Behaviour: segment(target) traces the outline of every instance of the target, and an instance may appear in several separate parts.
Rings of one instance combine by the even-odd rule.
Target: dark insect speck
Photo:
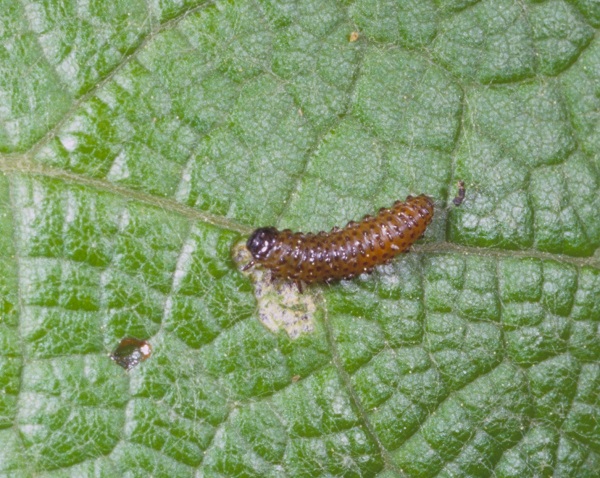
[[[456,197],[453,200],[453,204],[456,206],[460,206],[463,202],[465,198],[466,190],[465,184],[462,180],[457,183],[458,189]]]

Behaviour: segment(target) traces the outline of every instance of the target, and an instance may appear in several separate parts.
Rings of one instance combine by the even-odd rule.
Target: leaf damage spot
[[[242,270],[243,266],[249,263],[251,259],[250,253],[247,249],[244,242],[240,242],[233,247],[232,254],[234,260],[244,275],[248,276],[253,284],[258,307],[258,316],[263,325],[275,333],[283,329],[292,340],[306,333],[314,332],[314,317],[316,310],[316,304],[313,296],[308,292],[301,293],[297,286],[294,282],[279,280],[272,281],[270,271],[260,267],[253,267],[246,271]]]
[[[152,353],[152,348],[149,342],[130,337],[127,337],[122,339],[110,356],[113,361],[122,367],[127,371],[129,371],[143,361],[150,357]]]

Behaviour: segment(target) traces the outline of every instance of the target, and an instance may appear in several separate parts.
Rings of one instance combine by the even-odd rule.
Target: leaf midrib
[[[117,185],[108,181],[89,177],[61,169],[52,167],[31,161],[26,156],[12,155],[0,157],[0,172],[9,175],[25,174],[38,177],[60,180],[66,184],[89,187],[98,191],[110,193],[125,199],[137,201],[164,211],[177,214],[189,220],[207,224],[244,235],[249,235],[255,228],[242,224],[234,220],[190,207],[170,198],[161,197],[137,190]],[[557,253],[546,252],[531,248],[518,250],[489,247],[466,246],[446,241],[413,245],[410,252],[419,254],[432,253],[457,253],[465,256],[474,255],[500,259],[505,258],[532,258],[542,260],[553,260],[562,264],[580,267],[591,267],[600,270],[600,255],[596,254],[588,257],[571,256]]]

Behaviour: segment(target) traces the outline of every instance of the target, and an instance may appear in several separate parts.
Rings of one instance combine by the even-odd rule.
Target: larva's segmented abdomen
[[[317,234],[293,233],[289,230],[279,231],[273,228],[264,228],[256,230],[248,241],[248,247],[253,256],[255,262],[271,270],[274,277],[309,283],[351,278],[362,273],[369,272],[375,267],[385,263],[408,248],[423,235],[433,216],[434,210],[433,202],[425,194],[415,197],[408,196],[405,202],[397,201],[390,209],[382,208],[375,217],[367,216],[359,223],[351,222],[343,229],[334,229],[328,233],[321,232]]]
[[[351,278],[364,272],[370,272],[376,266],[384,264],[397,255],[407,250],[415,241],[421,237],[433,217],[433,202],[425,194],[416,197],[408,196],[406,202],[396,201],[392,207],[380,209],[376,216],[367,216],[360,222],[350,222],[342,229],[335,228],[329,233],[322,232],[315,234],[294,233],[290,230],[278,231],[274,228],[263,228],[255,230],[247,244],[255,262],[271,270],[273,277],[309,283]]]

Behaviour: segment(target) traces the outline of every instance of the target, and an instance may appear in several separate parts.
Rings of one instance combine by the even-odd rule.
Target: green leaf
[[[216,476],[594,477],[600,468],[600,71],[600,6],[589,0],[511,1],[374,1],[58,2],[0,2],[0,254],[3,266],[0,276],[0,475],[20,477],[113,476]],[[308,231],[341,226],[411,193],[434,197],[436,213],[424,239],[407,254],[356,280],[307,287],[301,296],[291,285],[271,285],[259,267],[250,276],[239,272],[244,240],[255,227],[270,225]],[[109,358],[111,351],[127,336],[149,341],[154,353],[128,373]],[[452,206],[458,179],[467,183],[463,205]]]

